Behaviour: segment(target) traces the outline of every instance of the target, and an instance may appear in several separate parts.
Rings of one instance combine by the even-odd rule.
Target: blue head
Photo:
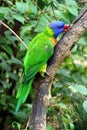
[[[53,23],[49,24],[49,26],[54,32],[54,37],[57,38],[59,34],[62,34],[60,33],[64,32],[65,23],[61,21],[57,21],[55,22],[51,22]]]

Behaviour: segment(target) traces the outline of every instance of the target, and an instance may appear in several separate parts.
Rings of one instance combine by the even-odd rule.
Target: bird
[[[59,35],[60,34],[67,31],[69,27],[69,26],[62,21],[55,21],[51,23],[44,29],[44,31],[35,36],[29,44],[28,49],[26,52],[24,60],[24,65],[23,63],[24,69],[23,74],[20,82],[16,96],[17,100],[16,111],[15,109],[16,113],[17,113],[21,105],[21,104],[25,102],[30,92],[32,84],[36,74],[39,72],[42,77],[44,77],[45,72],[46,74],[47,63],[48,59],[50,59],[54,52],[54,48],[57,43],[57,38]]]

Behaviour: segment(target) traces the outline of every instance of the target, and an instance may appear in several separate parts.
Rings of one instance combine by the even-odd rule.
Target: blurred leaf
[[[83,83],[87,83],[87,79],[84,74],[83,76],[82,74],[81,79]]]
[[[11,64],[22,65],[22,62],[18,59],[16,57],[12,56],[11,59],[8,60],[8,63]]]
[[[75,130],[74,124],[70,122],[69,124],[70,126],[70,130]]]
[[[70,24],[70,22],[69,15],[62,11],[58,11],[56,12],[58,16],[59,18],[60,16],[60,19],[64,21],[69,24]]]
[[[9,77],[15,80],[18,80],[19,77],[14,73],[10,73],[12,72],[8,73]]]
[[[12,69],[11,68],[4,59],[1,64],[2,68],[8,72]]]
[[[16,122],[12,122],[12,127],[16,130],[20,130],[21,126],[21,124],[15,121]]]
[[[77,51],[78,45],[76,44],[72,49],[71,51],[73,52]]]
[[[5,37],[1,37],[0,40],[0,45],[6,44],[7,40]]]
[[[78,8],[77,4],[75,0],[69,0],[71,1],[65,0],[66,4],[66,7],[70,13],[76,16],[78,15]]]
[[[76,17],[78,14],[78,12],[77,8],[73,7],[67,7],[67,8],[71,14],[75,15]]]
[[[7,60],[9,56],[7,56],[9,55],[3,52],[1,52],[0,55],[0,64],[2,60],[3,62],[4,59]]]
[[[12,102],[8,103],[11,110],[13,110],[11,109],[15,110],[15,104],[13,104],[13,99]]]
[[[67,5],[72,6],[78,8],[78,6],[75,0],[69,0],[71,1],[67,0],[63,0],[65,1]]]
[[[66,77],[70,77],[70,71],[66,69],[61,69],[57,71],[57,74],[60,74]]]
[[[78,45],[84,46],[87,45],[87,36],[83,36],[83,38],[82,36],[78,42]]]
[[[68,119],[64,116],[62,116],[63,124],[64,122],[66,126],[66,123],[68,123]]]
[[[9,83],[5,81],[1,81],[2,84],[5,89],[8,88],[10,88],[10,84]]]
[[[75,92],[79,92],[80,94],[87,95],[87,88],[85,86],[76,84],[72,84],[72,85],[68,87],[73,90]]]
[[[0,7],[0,14],[6,14],[4,15],[9,14],[7,13],[11,11],[9,7]]]
[[[5,31],[5,35],[6,41],[4,44],[7,44],[9,46],[10,45],[14,45],[14,47],[16,47],[16,43],[18,40],[18,38],[16,36],[12,35],[13,34],[9,31]]]
[[[49,125],[48,124],[46,130],[53,130],[53,128]]]
[[[67,109],[66,110],[68,109],[64,103],[60,102],[59,104],[58,102],[58,106],[63,109]]]
[[[1,45],[1,48],[6,51],[9,55],[12,55],[13,53],[12,49],[6,44],[5,45]]]
[[[29,34],[29,32],[32,28],[34,25],[26,24],[28,25],[23,26],[21,29],[21,35],[23,38],[24,34]],[[28,37],[29,37],[29,36],[28,35]]]
[[[24,113],[26,112],[20,111],[18,112],[16,112],[18,113],[14,115],[19,119],[19,118],[23,120],[27,119],[28,118],[28,114]]]
[[[46,21],[47,21],[45,17],[43,16],[41,16],[37,26],[35,30],[36,32],[40,32],[43,31],[47,24]]]
[[[13,16],[12,14],[13,18],[17,20],[23,24],[24,24],[25,19],[22,15],[18,14],[13,14]]]
[[[36,15],[37,13],[37,8],[31,1],[29,4],[29,10],[32,10],[30,11]]]
[[[56,89],[56,87],[61,88],[63,87],[63,84],[59,82],[55,82],[53,85]]]
[[[86,99],[83,103],[83,107],[86,113],[87,113],[87,101]]]
[[[12,1],[8,0],[9,1],[6,0],[2,0],[4,1],[9,5],[13,6],[13,5]]]
[[[24,2],[16,2],[16,7],[17,11],[19,11],[21,13],[26,13],[29,9],[28,4]]]

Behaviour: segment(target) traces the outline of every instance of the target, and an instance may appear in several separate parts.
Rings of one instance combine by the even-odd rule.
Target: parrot
[[[39,72],[42,77],[44,77],[45,72],[46,74],[47,63],[48,59],[50,59],[54,52],[54,48],[57,42],[57,39],[58,35],[62,33],[67,31],[69,26],[62,21],[55,21],[51,23],[46,27],[45,27],[44,31],[43,31],[34,37],[31,42],[30,42],[24,58],[24,62],[23,64],[24,68],[23,75],[21,79],[21,81],[19,85],[16,97],[18,99],[17,101],[16,110],[14,111],[18,112],[19,109],[22,104],[23,103],[25,102],[30,92],[35,75]]]

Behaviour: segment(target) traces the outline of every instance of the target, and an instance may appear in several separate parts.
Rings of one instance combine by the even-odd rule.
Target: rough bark
[[[55,48],[54,55],[49,61],[48,64],[47,72],[51,75],[49,76],[46,75],[45,78],[41,78],[37,79],[36,83],[35,81],[35,86],[39,86],[35,89],[37,89],[37,92],[35,98],[33,102],[32,111],[30,119],[30,130],[46,130],[46,109],[49,105],[50,100],[51,96],[51,88],[54,77],[56,72],[60,65],[64,60],[68,55],[69,57],[70,52],[72,48],[77,42],[81,36],[82,36],[85,31],[87,31],[87,7],[85,8],[84,8],[82,12],[76,19],[73,23],[71,27],[69,29],[67,33],[63,35],[62,39],[59,41]]]

